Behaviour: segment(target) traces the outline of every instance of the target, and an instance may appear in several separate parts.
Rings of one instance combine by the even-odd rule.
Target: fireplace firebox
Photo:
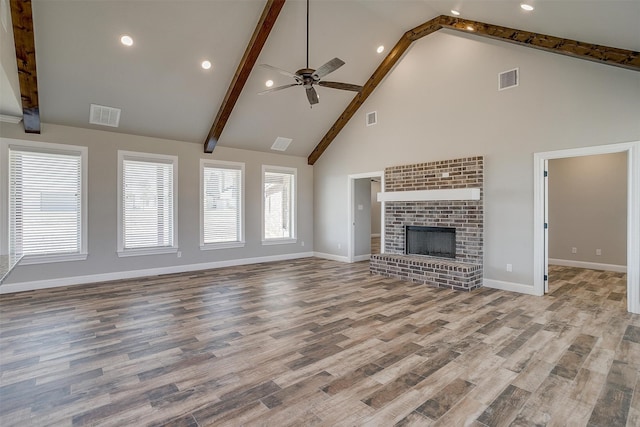
[[[456,249],[455,228],[448,227],[405,226],[405,254],[427,255],[437,257],[456,258]]]

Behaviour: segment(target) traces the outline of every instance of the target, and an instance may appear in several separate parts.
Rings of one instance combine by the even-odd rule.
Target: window
[[[49,144],[22,141],[8,145],[9,203],[8,252],[13,253],[22,253],[24,257],[20,264],[29,264],[64,261],[83,260],[87,258],[86,177],[87,148],[56,144]]]
[[[200,245],[201,249],[212,249],[238,247],[244,247],[244,214],[243,210],[244,188],[244,163],[201,160],[201,238]]]
[[[177,242],[175,225],[177,220],[177,207],[175,201],[177,197],[177,188],[175,176],[177,175],[177,157],[161,155],[119,151],[119,177],[118,212],[119,216],[118,225],[118,256],[125,256],[159,254],[177,252]]]
[[[296,169],[270,166],[263,166],[263,228],[262,238],[263,244],[293,243],[296,241],[295,226],[295,207],[296,199],[295,195],[296,177]]]

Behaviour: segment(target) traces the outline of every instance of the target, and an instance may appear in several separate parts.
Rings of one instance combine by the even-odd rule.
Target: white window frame
[[[292,244],[297,242],[297,187],[297,169],[295,168],[278,166],[262,165],[261,186],[261,239],[262,245]],[[267,172],[280,173],[284,173],[293,175],[293,185],[291,209],[291,237],[287,238],[265,238],[265,173]]]
[[[179,249],[178,242],[178,156],[118,150],[118,177],[117,208],[117,255],[121,257],[153,255],[177,253]],[[158,162],[171,164],[173,169],[173,225],[172,229],[173,233],[173,246],[129,249],[124,249],[123,196],[123,164],[124,160],[131,160],[145,162]]]
[[[22,149],[42,153],[80,155],[81,168],[80,191],[81,196],[80,209],[80,249],[78,253],[66,254],[26,255],[21,259],[20,265],[26,265],[87,260],[88,254],[88,147],[63,144],[38,142],[34,141],[0,138],[0,168],[3,172],[0,180],[2,187],[0,194],[4,205],[0,217],[2,224],[1,230],[3,246],[0,250],[0,254],[7,254],[9,250],[10,215],[9,196],[10,179],[9,174],[9,153],[11,149],[18,150]]]
[[[204,159],[200,159],[200,250],[209,250],[235,248],[240,248],[245,246],[245,212],[244,208],[245,204],[245,163],[237,162]],[[240,170],[241,175],[240,180],[240,186],[239,207],[240,213],[239,240],[231,242],[206,243],[204,241],[204,172],[206,167],[213,168]]]

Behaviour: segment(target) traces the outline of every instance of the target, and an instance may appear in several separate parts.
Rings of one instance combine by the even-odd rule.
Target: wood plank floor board
[[[550,267],[550,295],[535,297],[484,288],[465,293],[370,275],[367,262],[347,264],[313,258],[34,291],[0,296],[0,426],[93,425],[205,426],[209,425],[312,426],[396,425],[400,426],[597,425],[635,427],[640,419],[640,316],[626,313],[625,274],[563,267]]]

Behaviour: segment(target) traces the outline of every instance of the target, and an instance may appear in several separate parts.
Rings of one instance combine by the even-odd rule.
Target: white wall
[[[389,166],[481,155],[485,157],[485,244],[484,273],[486,279],[533,286],[533,153],[537,152],[640,140],[640,73],[487,39],[442,30],[415,43],[398,65],[365,103],[316,164],[314,169],[315,251],[339,255],[345,255],[347,232],[346,206],[347,200],[346,175],[379,170]],[[497,92],[498,72],[520,67],[520,87]],[[366,111],[378,111],[378,125],[364,127]],[[513,265],[513,272],[505,272],[508,263]]]
[[[627,262],[626,246],[627,224],[627,153],[597,155],[549,160],[549,257],[554,260],[574,261],[621,266],[625,266]],[[596,255],[596,249],[601,249],[601,255]],[[575,246],[577,253],[571,253]]]
[[[2,286],[15,283],[98,275],[145,270],[178,268],[184,266],[263,257],[281,257],[296,256],[313,251],[313,176],[312,167],[307,165],[306,158],[217,147],[213,154],[204,154],[202,145],[198,144],[54,125],[43,123],[41,135],[26,135],[21,125],[0,123],[0,137],[88,146],[88,199],[89,255],[87,261],[81,261],[19,266],[7,277]],[[117,219],[117,150],[165,154],[178,156],[178,242],[182,257],[177,259],[176,254],[119,258],[116,253]],[[246,244],[244,248],[203,251],[199,249],[199,162],[201,158],[245,162],[245,220]],[[262,164],[297,168],[297,219],[298,243],[292,244],[262,246],[261,241],[261,170]],[[2,198],[2,212],[6,211],[6,199]]]

